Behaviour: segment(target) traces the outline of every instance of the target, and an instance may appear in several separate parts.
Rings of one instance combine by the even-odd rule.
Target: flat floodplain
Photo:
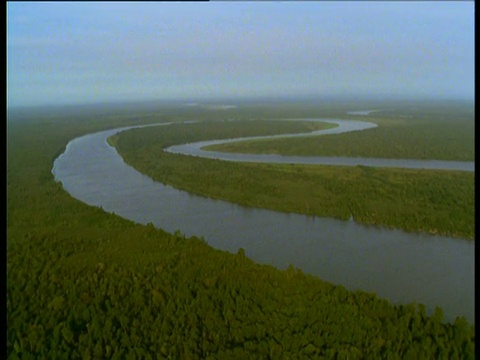
[[[292,266],[285,271],[252,262],[241,248],[235,254],[214,249],[197,237],[187,237],[131,222],[72,198],[51,173],[54,160],[62,153],[70,140],[81,135],[110,128],[147,123],[193,120],[196,112],[173,107],[132,113],[114,111],[77,113],[67,110],[60,114],[23,113],[8,119],[7,224],[7,330],[7,352],[9,357],[52,358],[56,357],[75,358],[94,354],[99,357],[147,356],[153,354],[183,358],[190,356],[247,357],[254,354],[264,358],[270,356],[320,356],[333,357],[347,354],[358,357],[393,356],[430,357],[436,354],[449,358],[463,357],[474,353],[474,327],[462,317],[444,322],[442,309],[426,312],[423,305],[395,305],[363,291],[349,291],[303,273]],[[197,114],[202,119],[224,118],[226,113],[206,112]],[[172,161],[169,170],[172,175],[181,162]],[[136,130],[118,135],[117,144]],[[240,110],[228,109],[233,117],[241,117]],[[315,116],[311,110],[305,110],[300,116]],[[256,109],[248,109],[249,117],[255,115]]]
[[[326,136],[254,141],[256,140],[237,142],[212,146],[206,149],[231,152],[313,156],[332,156],[415,159],[450,160],[473,161],[475,156],[474,151],[474,120],[470,117],[436,117],[432,115],[427,117],[414,117],[414,115],[392,115],[388,117],[382,117],[375,113],[370,116],[351,117],[360,120],[367,120],[378,124],[378,127],[364,131]]]
[[[244,136],[246,128],[253,134],[262,123],[249,121],[179,125],[177,127],[133,130],[119,135],[116,140],[119,152],[129,164],[156,180],[196,194],[230,201],[243,205],[265,208],[280,211],[348,219],[352,217],[360,223],[474,239],[474,172],[375,168],[363,166],[351,167],[322,166],[232,163],[165,153],[163,149],[174,144],[204,140]],[[433,159],[470,160],[474,159],[472,122],[465,119],[435,122],[431,119],[408,123],[397,115],[390,120],[368,119],[379,124],[377,128],[345,134],[276,140],[248,141],[215,146],[216,149],[242,150],[253,152],[267,152],[273,148],[280,154],[309,155],[354,156],[358,150],[362,156],[400,156],[404,158],[425,159],[429,151]],[[272,128],[286,123],[271,121]],[[294,149],[290,152],[281,150],[290,146]],[[441,156],[449,148],[449,156]],[[303,153],[298,148],[309,150]],[[434,150],[429,144],[436,144]]]

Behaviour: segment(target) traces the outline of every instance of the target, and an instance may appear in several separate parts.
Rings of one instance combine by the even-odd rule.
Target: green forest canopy
[[[51,171],[53,161],[62,151],[70,139],[85,133],[139,122],[138,114],[120,117],[87,113],[77,114],[67,111],[57,117],[34,114],[15,119],[9,112],[7,140],[7,353],[8,359],[59,358],[211,358],[364,358],[474,358],[474,327],[461,317],[451,324],[443,323],[441,309],[427,317],[423,306],[407,305],[395,306],[371,294],[347,291],[342,287],[329,284],[291,267],[283,271],[253,263],[242,252],[232,254],[213,249],[201,239],[168,233],[150,226],[138,225],[71,198],[53,178]],[[170,120],[166,116],[148,116],[148,121]]]

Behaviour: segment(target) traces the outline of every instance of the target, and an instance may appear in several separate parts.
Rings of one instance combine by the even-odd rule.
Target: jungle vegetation
[[[127,163],[156,180],[199,195],[226,200],[242,205],[310,215],[333,217],[346,220],[352,217],[360,223],[473,239],[474,235],[474,173],[455,171],[379,168],[361,166],[347,167],[308,165],[236,163],[165,153],[163,149],[172,145],[210,139],[217,139],[260,134],[268,122],[270,127],[286,126],[287,122],[240,121],[236,122],[212,122],[145,129],[136,129],[115,135],[112,139],[121,155]],[[297,140],[307,143],[307,137]],[[282,144],[288,140],[280,140]]]
[[[394,305],[371,294],[360,291],[352,292],[305,274],[293,267],[283,270],[251,262],[240,248],[236,254],[215,250],[199,238],[167,233],[150,225],[139,225],[73,199],[54,180],[51,171],[54,159],[63,151],[69,140],[86,133],[125,125],[172,120],[169,115],[140,114],[135,111],[74,111],[67,108],[55,112],[51,109],[36,109],[14,113],[9,111],[7,122],[7,270],[6,278],[7,359],[160,359],[337,358],[361,358],[416,359],[420,358],[463,359],[474,358],[474,327],[461,316],[452,323],[444,323],[441,308],[429,317],[422,305]]]

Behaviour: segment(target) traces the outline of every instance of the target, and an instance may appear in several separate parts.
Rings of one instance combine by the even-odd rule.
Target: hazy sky
[[[226,96],[376,94],[412,96],[474,97],[474,2],[364,2],[335,2],[309,1],[263,2],[158,3],[153,2],[139,3],[71,3],[7,3],[7,106],[82,103],[123,100],[197,98],[214,98]]]

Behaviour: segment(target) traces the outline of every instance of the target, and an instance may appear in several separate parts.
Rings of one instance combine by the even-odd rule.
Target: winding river
[[[423,234],[406,233],[402,231],[362,225],[355,222],[293,214],[280,213],[268,210],[243,207],[227,202],[196,196],[156,182],[124,163],[114,148],[108,145],[106,139],[114,134],[140,126],[131,126],[94,133],[77,138],[69,142],[64,153],[55,160],[52,172],[56,179],[71,196],[89,204],[142,224],[151,223],[170,232],[179,230],[187,236],[194,235],[203,237],[212,247],[236,253],[241,246],[247,255],[257,262],[271,264],[279,268],[285,268],[292,264],[309,273],[336,284],[340,284],[351,290],[359,289],[372,292],[395,303],[424,303],[429,313],[438,305],[444,309],[446,321],[453,321],[456,316],[465,316],[469,321],[474,322],[474,243],[466,240]],[[339,124],[338,128],[321,130],[322,134],[352,131],[352,125],[358,131],[372,127],[373,123],[341,120],[319,119]],[[195,155],[199,156],[207,151],[201,150],[205,143],[186,144],[186,149],[195,149]],[[181,152],[182,147],[172,147],[168,151]],[[473,162],[463,169],[473,172]],[[290,162],[298,157],[289,157],[281,161]],[[454,163],[453,168],[457,169],[459,165]],[[452,164],[445,164],[451,169]]]
[[[273,136],[255,136],[255,137],[202,141],[193,143],[177,145],[169,147],[164,151],[185,155],[196,156],[227,161],[269,163],[282,163],[318,165],[356,166],[361,165],[365,166],[386,167],[428,169],[457,170],[464,171],[474,171],[474,162],[458,161],[425,160],[407,159],[366,158],[356,157],[332,157],[310,156],[287,156],[276,154],[263,154],[231,153],[212,151],[202,149],[208,146],[235,142],[245,140],[257,140],[326,135],[365,130],[377,127],[375,123],[370,122],[332,119],[286,119],[286,121],[300,121],[323,122],[334,124],[339,126],[333,128],[315,131],[308,133],[275,135]]]

